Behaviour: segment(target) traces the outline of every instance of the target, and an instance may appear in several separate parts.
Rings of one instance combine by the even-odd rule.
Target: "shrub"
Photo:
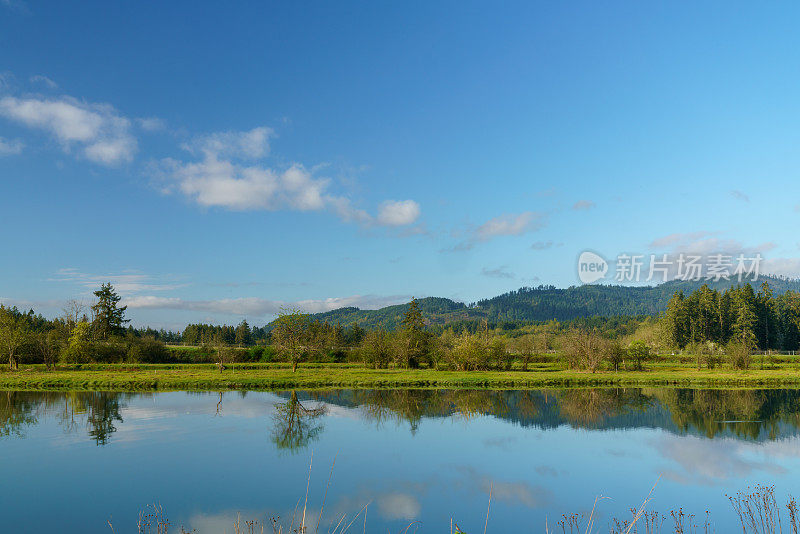
[[[95,342],[90,344],[90,359],[89,361],[97,363],[119,363],[124,361],[126,357],[126,347],[124,343],[117,341],[111,341],[107,342]]]
[[[143,338],[134,338],[129,341],[127,353],[127,360],[130,362],[153,363],[171,363],[171,355],[165,344],[151,337],[145,337]]]
[[[91,325],[87,322],[78,322],[74,327],[69,337],[67,348],[61,354],[61,360],[66,363],[87,363],[91,361]]]
[[[569,332],[564,340],[564,347],[567,366],[571,369],[585,369],[595,373],[600,365],[603,358],[602,343],[601,339],[597,333],[583,330],[573,330]]]
[[[651,358],[651,354],[650,347],[642,340],[636,340],[631,343],[628,348],[628,354],[635,364],[635,370],[643,370],[643,363]]]
[[[746,370],[750,368],[752,353],[752,348],[748,343],[734,342],[730,342],[727,346],[725,351],[728,358],[729,363],[733,369]]]
[[[489,366],[489,357],[487,344],[481,335],[465,332],[457,338],[448,358],[453,366],[458,370],[486,370]]]
[[[618,371],[620,366],[624,361],[626,354],[625,349],[621,346],[619,342],[613,341],[609,341],[603,344],[602,350],[604,358],[612,367],[614,371]]]
[[[261,346],[254,346],[249,349],[249,360],[253,362],[261,361],[264,355],[265,351],[265,347]]]
[[[387,368],[392,358],[392,341],[389,334],[382,330],[377,330],[367,333],[359,349],[360,354],[365,366],[377,369],[382,368]]]
[[[520,356],[522,360],[522,370],[527,372],[529,363],[533,358],[536,345],[536,340],[532,334],[524,334],[516,339],[514,342],[514,348]]]
[[[509,355],[508,349],[505,342],[502,338],[496,337],[491,340],[488,346],[489,356],[489,366],[498,369],[510,370],[512,361]]]
[[[262,354],[259,361],[264,362],[271,362],[276,360],[277,354],[275,350],[270,346],[265,346]]]

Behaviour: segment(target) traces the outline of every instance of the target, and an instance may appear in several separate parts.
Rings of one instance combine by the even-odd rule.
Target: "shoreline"
[[[376,370],[337,364],[300,366],[295,374],[285,366],[230,366],[222,374],[212,366],[184,365],[114,365],[66,368],[49,371],[40,366],[24,366],[15,372],[0,371],[0,390],[115,390],[119,391],[234,390],[341,389],[530,389],[553,388],[631,387],[728,388],[746,389],[767,388],[800,388],[800,370],[785,368],[742,371],[675,368],[658,368],[642,371],[602,371],[595,373],[553,369],[526,371],[454,371],[391,369]]]

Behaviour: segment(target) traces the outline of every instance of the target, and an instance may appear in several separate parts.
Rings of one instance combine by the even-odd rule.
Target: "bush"
[[[489,368],[489,353],[487,345],[483,338],[480,334],[471,334],[465,331],[462,335],[458,337],[455,341],[453,349],[449,353],[448,360],[455,369],[467,371],[474,370],[485,370]]]
[[[277,356],[276,351],[270,346],[265,346],[261,355],[259,359],[260,362],[266,362],[264,363],[275,361]]]
[[[505,342],[502,338],[496,337],[491,340],[488,347],[489,353],[489,362],[490,366],[496,369],[501,369],[510,370],[512,362]]]
[[[597,333],[581,330],[573,330],[568,333],[564,341],[565,354],[567,366],[571,369],[585,369],[592,372],[596,372],[598,370],[603,358],[602,340]]]
[[[612,367],[614,371],[618,371],[620,366],[624,361],[626,354],[625,349],[621,346],[619,342],[613,341],[608,341],[603,344],[602,350],[605,361],[606,359]]]
[[[750,368],[752,353],[752,349],[750,345],[746,343],[732,342],[726,346],[726,353],[729,363],[733,369],[746,370]]]
[[[265,347],[261,346],[254,346],[249,349],[249,358],[251,362],[262,361],[265,351]]]
[[[109,342],[95,342],[90,344],[90,361],[98,363],[120,363],[124,361],[126,357],[126,348],[124,343],[116,341],[111,341]]]
[[[170,363],[171,355],[165,344],[151,337],[135,338],[129,340],[127,354],[127,359],[129,362],[152,363]]]
[[[387,368],[392,358],[392,341],[388,333],[381,330],[377,330],[367,333],[359,350],[362,360],[365,366],[377,369],[383,368]]]
[[[636,340],[629,345],[628,352],[629,357],[634,361],[636,370],[643,370],[643,363],[651,358],[651,354],[650,347],[643,340]]]

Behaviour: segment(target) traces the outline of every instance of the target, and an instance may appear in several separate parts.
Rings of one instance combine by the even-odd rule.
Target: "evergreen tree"
[[[415,368],[419,366],[422,361],[429,359],[429,335],[424,329],[425,326],[422,312],[416,299],[412,298],[401,322],[402,329],[398,341],[398,356],[400,359],[399,363],[403,366]]]
[[[752,287],[749,283],[734,289],[734,294],[733,301],[735,305],[736,313],[736,318],[733,327],[733,340],[736,342],[751,348],[755,347],[757,343],[756,329],[758,322],[758,318],[756,297]]]
[[[111,283],[102,284],[100,290],[94,292],[94,295],[98,298],[98,302],[91,307],[94,315],[94,325],[96,333],[100,339],[107,339],[112,335],[122,333],[123,329],[123,325],[129,322],[125,317],[125,312],[128,306],[117,307],[121,298],[115,291]]]
[[[775,344],[777,333],[775,327],[776,318],[775,303],[772,293],[768,283],[764,282],[756,297],[757,301],[758,325],[757,329],[758,345],[763,350],[768,350],[777,344]]]
[[[250,327],[246,320],[243,320],[237,327],[235,331],[235,343],[238,345],[250,345],[252,342],[252,335]]]

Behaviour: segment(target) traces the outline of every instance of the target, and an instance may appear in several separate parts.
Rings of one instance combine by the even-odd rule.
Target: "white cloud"
[[[11,140],[0,137],[0,156],[12,155],[16,155],[21,153],[24,147],[24,143],[19,140],[15,139]]]
[[[162,161],[160,172],[167,177],[167,185],[162,191],[169,193],[176,190],[202,206],[224,208],[234,210],[282,210],[311,211],[330,210],[344,221],[357,223],[363,226],[381,225],[390,226],[405,226],[416,221],[420,213],[419,205],[412,200],[383,202],[376,220],[364,210],[354,206],[349,198],[331,192],[332,180],[315,175],[325,166],[316,166],[309,170],[303,165],[296,163],[283,170],[268,167],[256,161],[270,154],[269,139],[275,135],[271,128],[260,127],[244,132],[220,132],[199,137],[183,145],[184,150],[199,157],[199,161],[189,162],[167,159]]]
[[[739,262],[738,257],[743,256],[746,262],[744,267],[749,269],[750,259],[760,255],[762,259],[758,267],[759,275],[780,275],[792,278],[800,277],[800,258],[767,258],[766,255],[778,248],[778,244],[774,242],[765,242],[755,245],[746,245],[740,241],[722,237],[717,233],[702,231],[684,233],[673,233],[654,240],[648,246],[655,251],[668,254],[666,259],[670,264],[667,279],[677,276],[677,268],[680,255],[700,257],[699,264],[707,265],[711,259],[719,255],[730,257],[730,272],[734,272]],[[663,256],[659,254],[656,261],[662,262]],[[648,268],[644,266],[643,273]]]
[[[164,291],[177,289],[186,286],[168,278],[159,277],[137,272],[109,273],[103,274],[85,273],[73,268],[65,268],[60,270],[48,281],[72,283],[87,289],[94,290],[99,288],[101,284],[110,282],[120,295],[130,295],[145,291]]]
[[[681,253],[705,256],[712,254],[726,254],[730,255],[766,253],[777,248],[777,244],[773,242],[766,242],[753,246],[746,246],[741,241],[719,237],[718,234],[704,231],[685,233],[674,233],[654,240],[648,245],[652,249],[670,251],[675,254]]]
[[[509,236],[520,235],[541,228],[544,224],[544,214],[533,212],[524,212],[519,214],[507,214],[496,217],[489,220],[476,229],[474,236],[478,241],[486,241],[499,236]]]
[[[402,201],[385,201],[380,205],[377,219],[379,224],[390,226],[403,226],[412,224],[417,220],[421,212],[419,204],[412,200],[406,200]]]
[[[33,83],[43,84],[44,85],[51,89],[56,89],[59,85],[49,78],[45,76],[41,75],[35,75],[30,77],[30,82]]]
[[[164,120],[156,117],[148,117],[146,118],[137,118],[136,122],[142,130],[149,132],[153,132],[162,130],[166,128],[166,124]]]
[[[595,202],[588,200],[579,200],[572,206],[572,210],[581,211],[586,211],[592,209],[596,206]]]
[[[439,252],[461,252],[473,249],[478,242],[485,242],[497,237],[508,236],[516,236],[540,229],[546,224],[546,216],[542,213],[529,211],[516,214],[504,214],[493,218],[467,233],[467,238],[450,248],[443,248]]]
[[[650,243],[649,248],[658,249],[666,247],[677,246],[689,242],[693,242],[713,235],[712,233],[704,231],[697,231],[699,232],[683,233],[673,233],[654,240]]]
[[[354,207],[348,198],[339,196],[327,196],[326,200],[331,209],[338,215],[340,219],[346,222],[355,222],[365,226],[372,224],[372,218],[365,210]]]
[[[176,297],[134,296],[124,299],[123,303],[131,309],[161,309],[208,312],[257,317],[275,315],[284,307],[297,307],[308,313],[318,313],[346,307],[357,307],[363,309],[377,309],[386,306],[408,302],[411,297],[407,295],[381,296],[371,295],[355,295],[347,297],[302,300],[295,302],[272,300],[253,297],[212,300],[186,300]]]
[[[266,156],[269,152],[269,139],[275,135],[273,129],[266,127],[257,127],[249,131],[243,132],[235,132],[231,131],[214,133],[196,138],[182,147],[193,153],[201,153],[207,156],[235,158],[258,159]]]
[[[219,159],[214,154],[207,154],[202,161],[195,163],[182,163],[172,160],[165,162],[171,176],[182,193],[201,205],[211,207],[222,207],[234,210],[248,210],[261,209],[268,210],[291,209],[303,211],[323,209],[326,205],[325,191],[329,183],[328,179],[316,179],[303,167],[296,164],[283,171],[256,166],[245,166]]]
[[[57,139],[67,153],[76,145],[88,160],[105,165],[113,165],[131,161],[137,149],[137,141],[130,133],[130,121],[118,114],[112,106],[105,104],[92,104],[79,101],[70,97],[63,97],[59,99],[21,98],[8,96],[0,99],[0,115],[29,127],[46,131]]]
[[[771,258],[763,260],[760,272],[770,274],[779,275],[791,278],[796,278],[800,277],[800,258]]]

